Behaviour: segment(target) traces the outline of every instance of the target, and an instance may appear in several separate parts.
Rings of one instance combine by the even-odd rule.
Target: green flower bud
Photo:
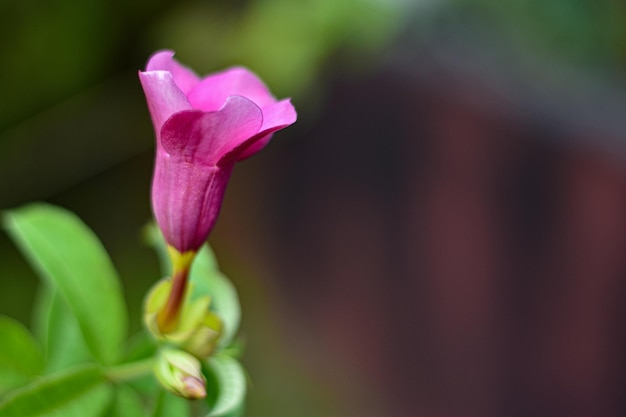
[[[222,320],[209,309],[211,299],[207,296],[200,296],[192,299],[193,285],[189,285],[188,292],[184,300],[181,313],[175,326],[164,332],[158,321],[158,315],[166,301],[172,286],[171,280],[166,278],[158,282],[147,295],[145,305],[144,320],[148,329],[158,340],[174,345],[183,349],[199,358],[206,358],[212,354],[223,331]]]
[[[154,370],[156,376],[163,387],[177,395],[189,399],[198,399],[206,397],[206,381],[201,372],[201,364],[199,360],[190,354],[181,350],[170,348],[163,348],[158,355]]]
[[[202,321],[196,326],[194,331],[187,339],[182,346],[182,348],[199,358],[207,358],[212,354],[222,333],[223,325],[221,319],[216,315],[210,311],[206,310]]]

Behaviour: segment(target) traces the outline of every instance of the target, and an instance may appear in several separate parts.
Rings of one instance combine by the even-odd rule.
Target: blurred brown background
[[[247,415],[265,417],[317,417],[626,416],[626,307],[626,6],[621,1],[561,0],[453,1],[347,0],[149,1],[62,0],[0,3],[0,209],[7,209],[34,200],[45,200],[75,210],[102,238],[124,280],[136,332],[140,327],[140,298],[159,275],[156,257],[141,243],[140,230],[150,217],[149,194],[154,136],[136,73],[155,49],[173,48],[181,61],[204,73],[235,64],[247,65],[259,74],[279,97],[292,96],[300,117],[296,125],[280,133],[265,151],[236,167],[218,224],[210,240],[223,268],[239,288],[243,309],[244,360],[252,378]],[[0,237],[0,312],[28,323],[37,280],[4,233]]]

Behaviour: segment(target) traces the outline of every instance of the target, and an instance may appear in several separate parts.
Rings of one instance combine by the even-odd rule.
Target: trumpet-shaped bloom
[[[161,51],[151,56],[145,71],[140,71],[139,75],[156,133],[157,147],[152,188],[152,203],[156,220],[168,244],[181,253],[195,251],[203,244],[215,223],[221,206],[226,186],[235,163],[256,153],[268,143],[273,133],[296,122],[296,112],[289,99],[276,100],[258,77],[245,68],[235,67],[201,78],[174,60],[172,51]]]

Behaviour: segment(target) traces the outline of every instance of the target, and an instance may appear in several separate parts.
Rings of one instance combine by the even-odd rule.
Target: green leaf
[[[127,313],[118,276],[105,250],[93,232],[73,213],[60,208],[44,204],[34,204],[6,213],[5,224],[11,236],[21,249],[24,255],[45,279],[57,286],[78,321],[85,340],[95,358],[105,364],[114,363],[119,357],[121,345],[127,330]]]
[[[141,361],[155,356],[157,351],[157,344],[153,337],[144,330],[142,330],[130,338],[127,344],[127,350],[125,356],[124,362],[129,363]],[[150,374],[130,380],[126,383],[141,395],[152,396],[161,388],[152,372]]]
[[[127,343],[127,347],[124,362],[132,362],[152,357],[156,354],[157,348],[157,343],[153,336],[143,329],[142,329],[130,338]]]
[[[98,368],[90,366],[46,377],[18,391],[0,403],[0,416],[7,417],[99,417],[107,407],[112,397],[112,389]]]
[[[58,296],[53,285],[49,285],[45,282],[41,282],[36,293],[33,309],[33,321],[32,326],[34,334],[41,343],[45,351],[47,348],[48,337],[49,329],[49,320],[53,304]]]
[[[57,290],[49,285],[42,285],[35,304],[35,321],[34,325],[36,332],[44,347],[46,358],[46,373],[50,374],[92,360],[93,356],[87,346],[77,320]]]
[[[158,396],[155,408],[152,414],[152,417],[186,417],[190,416],[190,412],[189,401],[168,392],[162,390]]]
[[[110,417],[143,417],[146,415],[146,411],[140,395],[130,387],[126,385],[121,385],[116,387],[115,398],[112,412],[106,415]]]
[[[239,327],[241,315],[239,300],[236,289],[230,280],[219,271],[212,260],[212,253],[208,245],[204,245],[194,261],[190,273],[190,280],[194,285],[194,290],[198,296],[207,295],[211,296],[211,309],[214,310],[223,321],[224,327],[222,335],[219,341],[219,346],[224,347],[230,344]]]
[[[207,391],[217,391],[217,395],[207,395],[207,401],[209,402],[210,412],[206,417],[239,417],[243,415],[247,384],[245,373],[238,361],[226,355],[220,355],[210,358],[206,363],[208,367]]]
[[[42,372],[43,368],[44,360],[41,348],[37,342],[27,329],[20,323],[6,316],[0,316],[0,391],[3,391],[24,385],[31,379]]]

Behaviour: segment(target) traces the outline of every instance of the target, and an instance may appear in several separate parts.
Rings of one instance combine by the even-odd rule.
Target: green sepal
[[[210,358],[205,361],[207,378],[207,401],[210,411],[206,417],[241,417],[245,409],[245,400],[247,389],[247,380],[245,372],[240,363],[235,359],[227,355],[221,354]]]
[[[207,296],[194,297],[195,291],[194,285],[190,283],[185,296],[181,313],[176,326],[168,332],[162,332],[157,321],[158,314],[166,303],[172,284],[170,278],[165,278],[155,284],[146,296],[144,311],[144,321],[148,330],[160,341],[175,345],[191,353],[199,358],[208,357],[214,350],[222,330],[222,323],[220,318],[209,309],[211,299]]]
[[[219,267],[215,256],[208,244],[204,244],[196,255],[190,270],[190,282],[195,287],[191,294],[192,300],[198,297],[208,296],[211,300],[211,308],[221,320],[223,325],[218,343],[218,347],[222,349],[230,345],[239,328],[241,313],[238,295],[235,287],[229,279],[219,271]],[[165,276],[170,276],[172,268],[167,248],[161,233],[156,225],[152,223],[145,227],[144,236],[147,243],[155,249],[162,266],[162,271]]]

